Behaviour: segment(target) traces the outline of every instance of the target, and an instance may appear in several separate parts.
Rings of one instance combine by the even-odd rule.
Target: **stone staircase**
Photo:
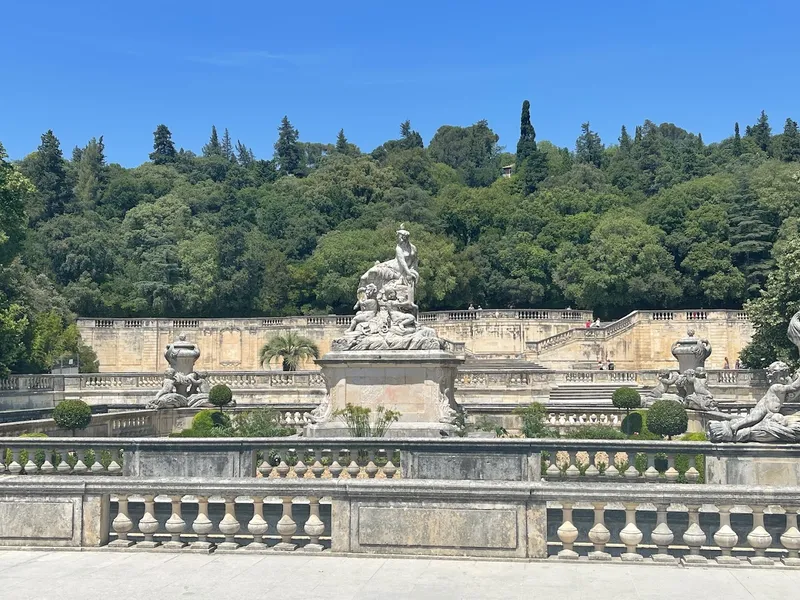
[[[598,405],[611,406],[613,392],[620,387],[632,387],[637,389],[642,393],[645,388],[633,382],[623,382],[619,383],[593,383],[561,384],[550,390],[548,405],[571,405],[575,406]]]
[[[493,370],[544,370],[547,368],[540,364],[523,358],[506,358],[488,357],[484,358],[479,354],[467,354],[464,366],[471,368]]]

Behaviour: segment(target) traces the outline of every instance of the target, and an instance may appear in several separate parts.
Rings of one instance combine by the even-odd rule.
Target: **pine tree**
[[[64,213],[72,198],[71,190],[59,141],[51,129],[41,135],[41,142],[37,150],[36,155],[25,175],[29,178],[36,188],[40,197],[43,208],[42,218],[48,219]]]
[[[207,157],[214,156],[223,156],[222,148],[221,144],[220,144],[216,128],[213,124],[210,138],[208,143],[202,147],[202,152],[203,156]]]
[[[771,154],[771,130],[766,113],[762,110],[758,121],[756,125],[749,129],[749,133],[754,139],[755,142],[760,149],[766,153]]]
[[[600,169],[602,163],[604,146],[599,136],[596,132],[591,131],[589,122],[586,122],[581,125],[581,134],[576,141],[576,157],[578,161],[592,165]]]
[[[82,152],[77,171],[77,180],[75,192],[77,198],[87,210],[91,210],[98,202],[106,185],[107,171],[104,150],[103,135],[98,139],[92,138]]]
[[[632,148],[632,142],[625,125],[622,125],[621,129],[621,133],[619,139],[619,144],[620,152],[625,155],[629,154]]]
[[[530,118],[530,101],[524,100],[522,107],[520,129],[520,137],[517,145],[516,156],[516,162],[518,171],[527,158],[537,151],[535,139],[536,134]]]
[[[76,145],[73,149],[72,154],[72,163],[75,165],[79,164],[81,160],[83,149]]]
[[[154,142],[153,146],[154,150],[149,156],[151,161],[156,164],[166,164],[175,161],[176,155],[176,150],[172,138],[172,134],[166,125],[160,123],[154,133]]]
[[[255,159],[252,150],[248,148],[237,139],[236,150],[236,159],[239,164],[244,167],[249,167],[253,163]]]
[[[777,229],[774,216],[762,207],[746,178],[740,177],[737,183],[737,188],[731,200],[731,211],[729,240],[731,245],[731,254],[734,264],[746,276],[748,297],[756,297],[763,286],[772,265],[771,252]]]
[[[280,170],[281,175],[301,175],[303,165],[302,156],[302,151],[298,143],[299,132],[291,124],[287,116],[284,116],[279,127],[279,137],[274,146],[275,150],[275,158]]]
[[[742,152],[743,152],[739,125],[736,121],[734,129],[734,137],[732,149],[735,156],[741,156]]]
[[[416,131],[411,129],[411,125],[410,120],[405,120],[401,125],[401,129],[402,149],[423,148],[424,144],[421,135]]]
[[[639,145],[642,141],[642,126],[637,125],[635,128],[634,145]]]
[[[227,160],[231,161],[235,160],[233,145],[227,128],[225,128],[223,138],[221,144],[221,153]]]
[[[780,153],[781,160],[788,162],[795,162],[800,161],[800,135],[798,132],[798,123],[787,117],[781,142]]]
[[[348,142],[343,129],[340,130],[337,136],[337,140],[335,145],[336,151],[343,154],[347,154],[348,150]]]

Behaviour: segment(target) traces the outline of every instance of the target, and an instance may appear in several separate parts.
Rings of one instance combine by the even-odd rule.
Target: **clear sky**
[[[731,134],[734,121],[751,125],[764,108],[777,132],[788,115],[800,121],[800,4],[797,0],[655,1],[490,2],[429,0],[320,2],[137,0],[6,0],[0,12],[0,139],[14,159],[36,148],[41,133],[51,127],[60,139],[66,156],[93,136],[105,135],[107,159],[130,167],[142,163],[152,148],[152,133],[159,122],[169,125],[176,145],[199,152],[213,124],[252,147],[260,158],[270,158],[279,120],[286,113],[305,141],[332,142],[342,126],[349,140],[367,151],[398,135],[399,123],[408,118],[427,142],[442,124],[467,125],[485,118],[512,152],[518,139],[520,102],[530,98],[537,139],[573,147],[582,122],[588,120],[607,144],[616,141],[621,123],[631,127],[645,120],[672,122],[715,142]]]

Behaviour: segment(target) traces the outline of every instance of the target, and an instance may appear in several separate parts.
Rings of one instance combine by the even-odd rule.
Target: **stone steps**
[[[622,382],[620,383],[598,384],[586,383],[588,384],[562,384],[557,386],[550,390],[548,404],[589,405],[599,404],[602,405],[612,405],[612,396],[615,390],[621,387],[630,387],[638,389],[641,393],[644,388],[638,385],[634,382]]]
[[[538,363],[524,359],[512,358],[505,358],[501,359],[493,358],[481,358],[480,355],[468,354],[466,356],[465,365],[471,368],[488,369],[529,370],[544,370],[547,368]]]

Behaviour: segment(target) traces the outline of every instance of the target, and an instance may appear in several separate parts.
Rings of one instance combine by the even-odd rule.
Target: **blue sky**
[[[350,141],[367,151],[398,135],[399,123],[408,118],[427,142],[442,124],[467,125],[484,118],[512,151],[517,142],[521,101],[530,98],[537,139],[573,147],[582,122],[588,119],[606,143],[616,141],[621,123],[631,127],[647,119],[672,122],[715,141],[730,135],[734,121],[749,125],[764,108],[777,132],[788,115],[800,121],[800,46],[797,42],[799,3],[787,1],[555,2],[379,2],[229,2],[153,0],[126,1],[5,1],[0,26],[0,50],[4,59],[0,93],[0,138],[13,159],[35,150],[42,132],[52,127],[69,157],[72,146],[104,134],[108,160],[132,167],[147,159],[156,125],[166,122],[177,145],[199,152],[213,124],[252,147],[260,158],[270,158],[280,118],[286,113],[305,141],[332,142],[342,126]]]

